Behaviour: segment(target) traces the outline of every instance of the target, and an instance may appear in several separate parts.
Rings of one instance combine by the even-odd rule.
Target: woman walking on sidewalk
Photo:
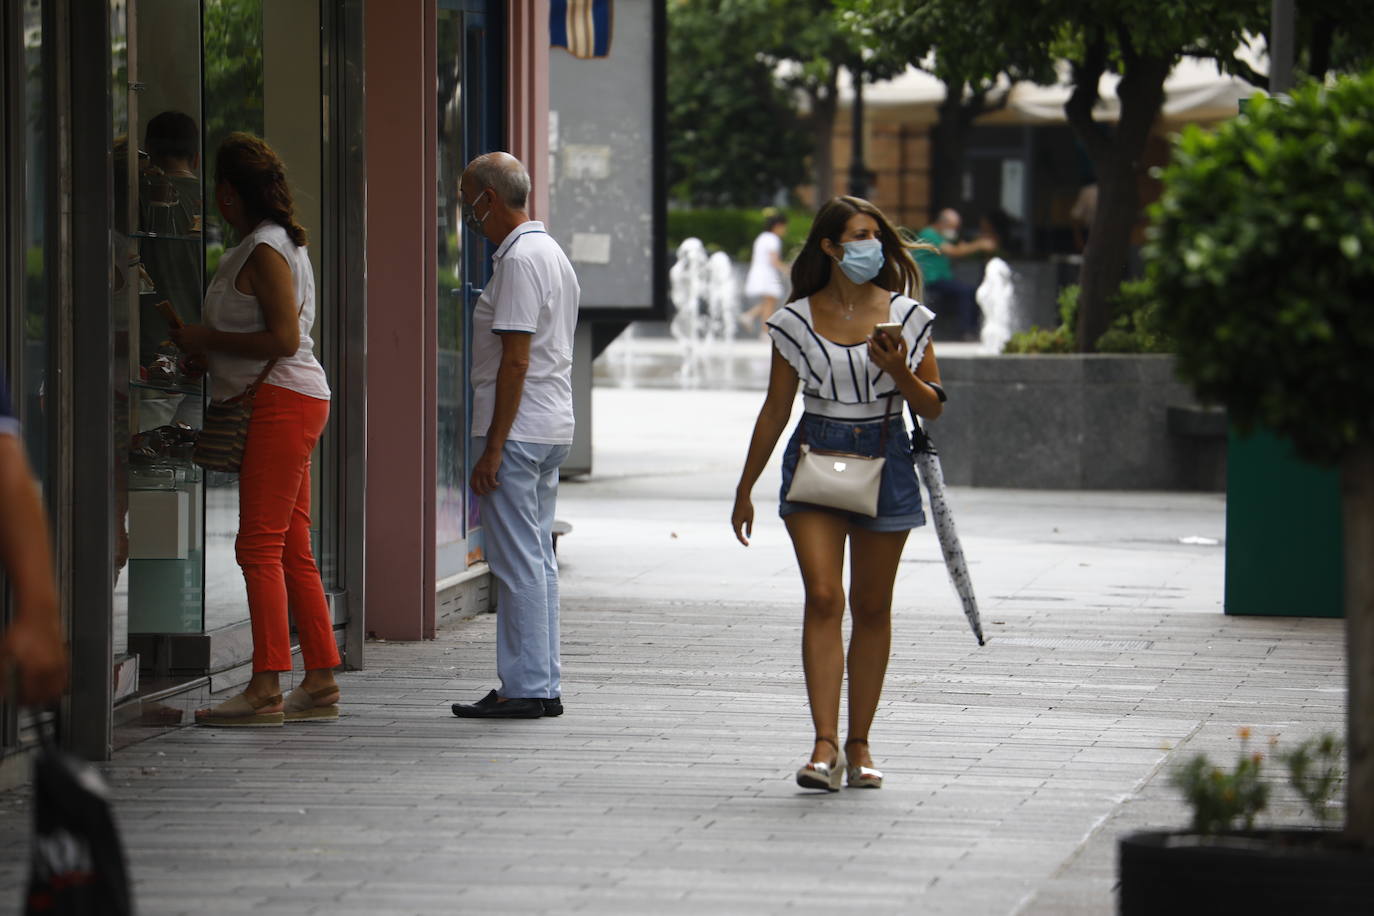
[[[773,345],[769,387],[753,433],[732,511],[732,528],[747,547],[755,515],[750,494],[788,422],[799,383],[803,388],[805,411],[784,452],[780,512],[793,543],[805,589],[802,655],[815,738],[809,760],[795,774],[799,786],[836,791],[844,774],[850,787],[880,788],[883,776],[873,765],[868,739],[884,680],[890,649],[892,596],[898,564],[909,530],[925,523],[910,441],[902,411],[905,402],[922,417],[938,417],[944,398],[930,335],[934,315],[910,296],[920,292],[920,274],[904,242],[878,208],[858,197],[832,198],[818,213],[803,249],[792,267],[792,300],[767,322]],[[884,458],[875,517],[787,499],[804,443],[815,449]],[[846,662],[841,625],[845,606],[843,568],[846,541],[850,551],[850,614],[848,734],[842,750],[839,741],[839,703]]]
[[[240,524],[235,551],[246,581],[253,642],[253,675],[244,692],[221,705],[196,712],[197,724],[216,726],[272,726],[291,721],[337,718],[339,693],[333,670],[340,663],[331,620],[310,540],[310,455],[327,422],[331,394],[323,369],[313,354],[314,286],[305,230],[295,221],[291,194],[280,158],[262,139],[237,132],[226,139],[217,153],[215,199],[220,212],[242,241],[223,255],[204,302],[205,325],[190,325],[171,333],[186,352],[208,354],[212,400],[227,400],[258,384],[239,479]],[[295,619],[306,670],[303,682],[283,700],[278,676],[292,668],[288,609]]]

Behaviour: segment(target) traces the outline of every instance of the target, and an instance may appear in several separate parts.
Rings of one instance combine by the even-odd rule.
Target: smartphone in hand
[[[873,335],[875,338],[881,335],[886,335],[893,346],[895,346],[900,342],[901,336],[901,323],[895,322],[884,322],[875,325]]]

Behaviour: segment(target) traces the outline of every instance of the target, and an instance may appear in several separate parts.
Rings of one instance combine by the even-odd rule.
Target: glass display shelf
[[[144,462],[130,463],[128,470],[129,490],[165,490],[184,489],[199,483],[203,480],[203,469],[188,459],[161,458]]]
[[[203,381],[160,382],[138,379],[131,379],[129,383],[131,388],[140,390],[161,392],[174,394],[193,395],[201,395],[203,391]]]
[[[151,232],[140,230],[131,233],[131,237],[135,239],[146,240],[164,240],[200,243],[204,237],[200,234],[179,234]]]
[[[164,457],[129,463],[128,472],[129,589],[129,631],[136,633],[195,633],[202,629],[203,540],[202,531],[203,470],[188,460]]]

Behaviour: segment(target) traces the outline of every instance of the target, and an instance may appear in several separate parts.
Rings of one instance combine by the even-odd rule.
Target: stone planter
[[[1343,916],[1374,911],[1374,853],[1355,847],[1337,831],[1306,829],[1236,831],[1210,836],[1187,832],[1138,832],[1118,840],[1119,916],[1196,913],[1289,916]]]
[[[1045,489],[1224,490],[1226,434],[1224,415],[1199,407],[1190,389],[1175,378],[1172,355],[1073,354],[1069,355],[951,355],[939,357],[941,375],[952,397],[945,415],[931,426],[948,482],[953,485]]]

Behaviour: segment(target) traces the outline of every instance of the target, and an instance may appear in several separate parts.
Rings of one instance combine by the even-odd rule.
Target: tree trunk
[[[1346,832],[1369,848],[1374,848],[1374,445],[1366,444],[1356,449],[1342,464],[1342,497],[1345,573],[1344,607],[1346,616],[1348,685],[1347,704],[1347,749],[1348,759]]]
[[[1097,82],[1107,63],[1106,44],[1100,39],[1075,74],[1075,89],[1065,106],[1067,118],[1094,163],[1099,187],[1099,198],[1080,274],[1079,316],[1076,331],[1078,350],[1090,353],[1111,322],[1111,300],[1119,288],[1128,262],[1131,232],[1140,214],[1136,182],[1147,141],[1162,104],[1164,82],[1172,68],[1171,57],[1143,57],[1125,48],[1126,70],[1116,90],[1122,107],[1116,130],[1109,136],[1093,118],[1092,110],[1097,100]]]
[[[1091,352],[1111,323],[1111,302],[1125,275],[1129,257],[1131,236],[1139,211],[1135,169],[1125,150],[1116,149],[1106,162],[1094,162],[1098,184],[1098,202],[1081,264],[1078,322],[1075,330],[1078,351]]]
[[[833,142],[838,102],[837,95],[838,67],[832,67],[832,73],[826,86],[810,91],[811,111],[809,122],[813,143],[813,171],[816,193],[815,205],[818,209],[835,194]]]
[[[964,86],[947,83],[946,98],[938,108],[938,119],[931,132],[931,159],[932,163],[929,217],[934,220],[939,211],[947,207],[956,207],[961,196],[963,158],[966,132],[960,104]]]

